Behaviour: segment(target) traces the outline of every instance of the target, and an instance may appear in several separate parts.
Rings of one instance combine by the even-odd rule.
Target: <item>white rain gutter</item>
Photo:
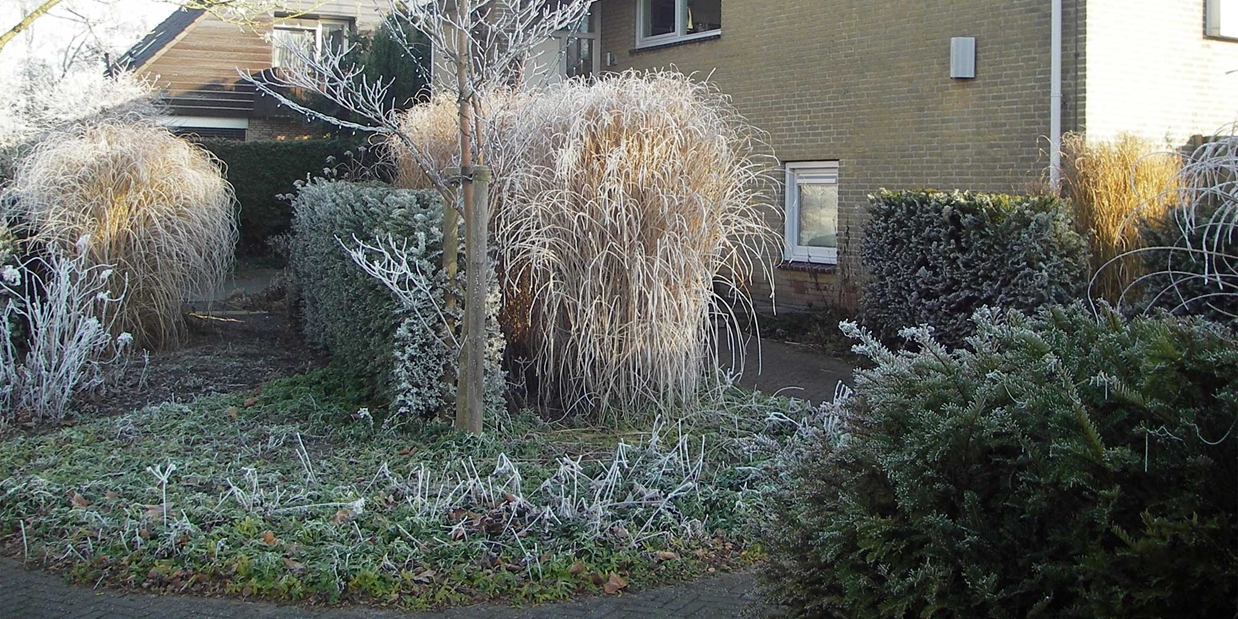
[[[1062,15],[1062,0],[1051,0],[1051,45],[1050,54],[1051,62],[1050,127],[1049,131],[1050,153],[1049,176],[1051,191],[1056,192],[1060,188],[1062,137],[1061,121],[1062,111]]]

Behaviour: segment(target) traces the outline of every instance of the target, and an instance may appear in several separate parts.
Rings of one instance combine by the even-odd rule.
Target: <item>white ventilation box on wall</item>
[[[950,77],[954,79],[974,79],[976,75],[975,37],[952,37],[951,42],[950,69]]]
[[[1206,36],[1238,39],[1238,0],[1207,0],[1205,7],[1206,11]]]

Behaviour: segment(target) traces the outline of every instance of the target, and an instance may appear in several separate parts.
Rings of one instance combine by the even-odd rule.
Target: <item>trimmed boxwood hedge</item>
[[[861,298],[864,323],[884,338],[891,338],[903,327],[925,324],[933,327],[938,340],[956,346],[971,332],[970,315],[981,306],[1032,310],[1048,304],[1068,302],[1084,292],[1088,273],[1086,241],[1073,230],[1066,205],[1057,198],[1046,196],[1024,197],[1007,195],[925,190],[892,192],[884,190],[870,198],[869,219],[864,231],[862,258],[870,272]]]

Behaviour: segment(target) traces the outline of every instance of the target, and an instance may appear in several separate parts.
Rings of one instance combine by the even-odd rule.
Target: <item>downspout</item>
[[[1050,56],[1051,62],[1050,127],[1049,131],[1050,149],[1050,162],[1049,175],[1051,191],[1055,193],[1060,189],[1062,137],[1061,121],[1062,111],[1062,0],[1051,0],[1051,43]]]

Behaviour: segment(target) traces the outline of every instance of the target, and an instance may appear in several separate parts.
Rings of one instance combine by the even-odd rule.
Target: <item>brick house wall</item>
[[[1038,184],[1047,165],[1050,83],[1050,3],[1043,0],[938,0],[918,2],[859,2],[852,0],[724,0],[721,37],[649,50],[635,50],[635,0],[601,0],[602,54],[612,53],[616,61],[608,70],[674,67],[684,72],[710,77],[749,121],[769,133],[769,141],[781,162],[838,160],[840,263],[836,269],[814,265],[783,265],[775,270],[776,305],[780,309],[832,304],[854,309],[862,272],[858,252],[866,196],[882,188],[898,189],[924,187],[986,191],[1024,191]],[[1079,126],[1077,79],[1081,17],[1067,0],[1064,75],[1065,130]],[[954,80],[949,77],[950,38],[958,36],[976,37],[976,80]],[[753,295],[759,301],[770,296],[766,287],[758,286]],[[780,232],[784,223],[779,213],[770,220]]]

